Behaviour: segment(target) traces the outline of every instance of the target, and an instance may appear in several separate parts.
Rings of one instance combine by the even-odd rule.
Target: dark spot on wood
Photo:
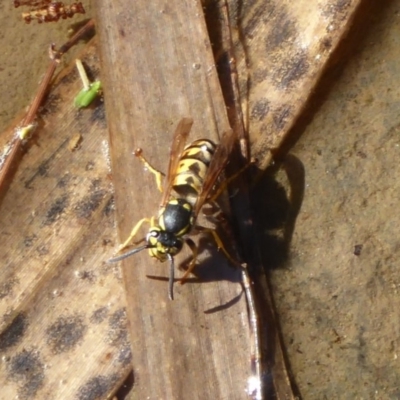
[[[111,345],[119,347],[121,343],[127,342],[128,338],[127,327],[127,320],[125,308],[121,308],[112,314],[109,319],[109,329],[107,333],[108,341]]]
[[[37,239],[37,235],[33,234],[33,235],[28,236],[24,238],[24,246],[28,248],[32,246]]]
[[[81,271],[79,274],[80,279],[89,281],[90,282],[94,282],[96,279],[96,275],[93,271],[87,270],[83,270],[85,271]]]
[[[47,176],[47,174],[49,167],[47,159],[46,161],[42,162],[39,166],[37,171],[39,176]]]
[[[123,308],[116,311],[110,316],[109,321],[109,329],[107,333],[108,342],[113,346],[117,348],[119,352],[118,361],[124,365],[130,364],[132,356],[127,328],[127,319],[126,312],[124,308]]]
[[[102,246],[107,246],[111,244],[111,245],[113,244],[113,240],[107,238],[103,238],[102,241]]]
[[[15,285],[19,282],[19,280],[15,278],[10,278],[8,279],[0,285],[0,299],[2,299],[11,294]]]
[[[105,396],[115,383],[120,379],[116,374],[109,376],[99,375],[92,378],[86,383],[78,389],[78,392],[75,398],[79,400],[96,400],[104,398]]]
[[[19,313],[14,319],[0,335],[0,351],[3,351],[17,344],[22,338],[28,326],[27,317],[23,313]]]
[[[57,86],[63,87],[64,86],[68,86],[73,83],[77,80],[80,80],[79,74],[77,70],[77,68],[73,68],[70,73],[67,74],[62,77],[59,82]]]
[[[54,115],[55,114],[59,111],[59,107],[62,101],[63,101],[59,94],[56,94],[53,93],[49,94],[43,106],[43,107],[40,108],[40,112],[42,116],[50,115]]]
[[[91,182],[91,190],[97,190],[99,189],[102,182],[102,180],[98,178],[99,179],[93,179]]]
[[[247,19],[245,25],[244,24],[243,36],[246,37],[254,36],[253,32],[257,29],[259,25],[269,23],[264,18],[260,18],[260,16],[266,16],[270,19],[275,15],[276,11],[276,7],[274,3],[266,1],[264,2],[258,2],[258,6],[256,0],[248,1],[244,3],[245,7],[242,11],[242,15],[251,15],[251,17]]]
[[[132,360],[132,356],[131,347],[129,341],[125,341],[127,342],[124,342],[122,347],[119,348],[118,361],[120,363],[123,365],[126,365],[131,364]]]
[[[55,152],[53,152],[51,156],[47,160],[43,161],[36,171],[29,179],[24,182],[24,186],[29,189],[31,189],[31,184],[37,177],[38,176],[47,176],[47,171],[48,173],[50,163],[54,160],[57,155],[64,145],[68,143],[68,140],[65,140],[58,148]]]
[[[96,72],[93,68],[85,59],[81,60],[88,78],[90,83],[96,80],[96,76],[98,75],[98,69],[96,74]]]
[[[253,107],[251,111],[251,117],[256,120],[260,121],[264,119],[268,113],[270,108],[269,109],[270,104],[268,100],[264,98],[260,99],[259,99]]]
[[[298,49],[296,54],[293,55],[290,59],[286,60],[281,67],[274,71],[273,75],[273,79],[277,87],[285,90],[290,88],[306,74],[309,68],[308,53],[303,49]]]
[[[347,18],[347,13],[352,2],[351,0],[338,0],[335,2],[333,1],[326,4],[322,11],[322,15],[326,17],[328,18],[326,19],[334,19],[343,20]]]
[[[324,37],[322,41],[320,47],[322,52],[323,51],[330,50],[332,47],[332,38],[330,37]]]
[[[114,198],[112,195],[109,200],[107,202],[103,209],[103,214],[108,217],[113,214],[115,209],[114,204]]]
[[[100,307],[94,311],[90,318],[90,322],[95,324],[99,324],[104,321],[108,314],[108,310],[107,307]]]
[[[68,205],[68,196],[65,194],[54,201],[47,212],[44,220],[41,225],[50,225],[54,223],[57,219],[64,211],[65,209]]]
[[[287,122],[287,121],[290,117],[292,111],[292,107],[288,105],[284,105],[279,108],[275,110],[274,109],[273,118],[274,124],[277,130],[282,130],[285,126]]]
[[[71,178],[70,174],[65,174],[64,176],[60,178],[57,182],[57,187],[62,188],[66,187],[68,184]]]
[[[292,87],[292,85],[305,75],[309,67],[307,51],[299,47],[297,41],[299,34],[296,21],[291,17],[286,7],[280,6],[278,11],[274,9],[272,14],[269,15],[269,20],[273,20],[270,32],[267,33],[265,40],[265,50],[269,61],[271,78],[277,88],[285,90]],[[256,82],[263,80],[266,77],[254,75]],[[262,72],[267,73],[265,67],[263,67]]]
[[[255,17],[259,19],[259,24],[264,23],[272,28],[267,33],[265,37],[265,50],[272,73],[277,66],[287,63],[295,52],[296,47],[295,42],[299,35],[296,21],[290,17],[290,14],[284,5],[279,5],[279,9],[274,5],[269,12],[268,17],[263,20],[258,16]]]
[[[361,253],[363,246],[362,244],[358,244],[354,246],[354,250],[353,254],[357,256],[360,256],[361,254]]]
[[[9,379],[17,383],[18,387],[18,393],[21,398],[28,399],[32,399],[43,385],[45,376],[44,373],[44,365],[39,356],[38,352],[30,350],[30,351],[24,349],[19,353],[13,357],[11,359],[7,367]]]
[[[99,58],[95,57],[93,60],[89,61],[87,59],[87,62],[91,71],[92,71],[92,81],[99,80],[100,76],[100,70],[99,65],[100,63]]]
[[[105,108],[104,103],[101,97],[99,96],[94,108],[93,109],[90,119],[90,121],[94,123],[96,122],[102,127],[106,127],[106,119]]]
[[[46,329],[47,343],[54,354],[58,354],[67,352],[73,349],[81,342],[86,331],[87,327],[84,323],[83,317],[78,315],[74,315],[67,317],[59,317],[51,326]]]
[[[126,34],[123,28],[119,28],[118,33],[119,31],[119,35],[123,38],[125,38]]]
[[[348,9],[351,5],[352,1],[350,0],[339,0],[335,3],[334,4],[334,8],[335,6],[336,10],[342,13],[345,11],[349,10]]]
[[[267,54],[276,51],[281,51],[282,47],[286,47],[289,43],[291,44],[297,36],[297,31],[296,24],[295,20],[290,19],[286,13],[281,13],[274,18],[274,22],[272,25],[272,29],[269,33],[266,38],[266,44]]]
[[[92,192],[86,196],[75,205],[74,209],[78,218],[84,218],[86,219],[90,217],[94,211],[98,208],[106,193],[106,191],[100,188],[101,180],[98,179],[93,181],[92,182],[90,190]]]
[[[264,67],[256,69],[252,75],[252,83],[254,84],[262,82],[268,77],[268,73],[269,73],[268,69]],[[244,89],[241,88],[242,92],[243,92]]]
[[[270,124],[261,124],[258,128],[258,129],[260,133],[261,134],[265,137],[267,135],[271,133]]]

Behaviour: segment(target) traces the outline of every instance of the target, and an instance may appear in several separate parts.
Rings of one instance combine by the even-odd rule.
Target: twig
[[[67,51],[90,31],[94,28],[94,20],[91,20],[84,26],[63,45],[57,52],[54,48],[54,44],[50,46],[50,63],[26,115],[21,122],[16,128],[13,137],[0,157],[0,199],[6,192],[23,154],[24,149],[36,127],[35,118],[49,88],[52,77],[62,57]]]

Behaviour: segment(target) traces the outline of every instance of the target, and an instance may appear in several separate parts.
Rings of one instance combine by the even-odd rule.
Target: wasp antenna
[[[143,250],[148,248],[149,247],[147,244],[142,246],[131,250],[126,252],[119,256],[112,258],[107,261],[108,263],[112,263],[120,261]]]
[[[170,300],[173,300],[173,293],[174,277],[174,273],[175,269],[174,264],[174,257],[169,254],[167,254],[167,256],[170,262],[170,269],[169,280],[168,295]]]

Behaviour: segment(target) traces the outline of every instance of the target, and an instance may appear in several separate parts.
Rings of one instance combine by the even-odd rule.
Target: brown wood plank
[[[33,147],[14,184],[1,209],[2,257],[2,297],[3,332],[0,343],[5,362],[0,370],[3,392],[7,397],[70,398],[76,394],[106,397],[130,367],[114,363],[116,352],[127,351],[126,341],[119,348],[105,346],[110,340],[110,333],[119,331],[119,304],[115,297],[122,298],[115,278],[103,263],[111,255],[116,243],[109,220],[95,212],[91,214],[89,223],[84,217],[77,220],[76,197],[91,199],[97,192],[91,184],[95,180],[103,180],[108,170],[104,164],[93,172],[84,168],[90,158],[103,163],[102,146],[98,140],[104,140],[103,126],[94,123],[92,135],[86,135],[90,128],[83,128],[84,141],[79,152],[70,154],[66,147],[64,134],[71,130],[71,125],[65,122],[76,116],[71,107],[72,92],[57,102],[57,117],[50,122],[45,117],[46,129],[43,140],[39,135],[40,148]],[[253,143],[253,151],[262,162],[261,166],[267,165],[271,157],[270,148],[275,148],[300,114],[305,101],[312,92],[325,64],[349,26],[353,14],[360,3],[355,1],[339,2],[326,1],[301,3],[279,2],[244,2],[239,6],[233,1],[230,8],[233,20],[239,15],[242,34],[236,53],[242,78],[250,71],[250,133]],[[150,106],[148,129],[139,132],[142,147],[159,168],[166,168],[171,134],[181,114],[169,114],[169,108],[183,110],[182,102],[187,103],[182,92],[181,83],[169,78],[156,88],[148,89],[160,81],[149,79],[146,69],[136,69],[143,76],[138,91],[113,99],[115,105],[112,113],[125,102],[124,111],[128,115],[135,109],[138,97],[142,110]],[[129,52],[124,37],[124,26],[130,27],[132,19],[143,23],[136,29],[144,31],[142,12],[130,17],[126,10],[133,7],[128,2],[117,19],[121,43],[125,48],[127,61],[118,68],[115,56],[107,66],[112,69],[117,65],[122,82],[136,65],[135,56],[140,51],[150,54],[154,63],[160,61],[168,68],[168,49],[159,56],[152,54],[158,48],[152,37],[141,34],[131,37]],[[71,186],[78,194],[59,216],[48,226],[40,225],[56,200],[63,199],[62,189],[55,186],[67,170],[80,182]],[[208,316],[187,325],[186,335],[202,336],[199,344],[205,344],[209,324],[213,324],[212,336],[222,325],[231,323],[226,314],[220,322],[221,313],[216,313],[213,320],[201,325]],[[62,332],[68,322],[74,322],[78,332],[83,325],[83,338],[75,347],[67,349],[65,343],[48,338],[51,332]],[[184,347],[184,343],[166,354],[171,363],[176,362],[174,373],[182,379],[183,371],[193,391],[198,390],[181,354],[176,361],[176,353]],[[152,139],[145,143],[145,137],[155,131],[151,125],[162,110],[159,131],[168,133],[168,137],[156,137],[160,148],[152,155]],[[179,322],[197,318],[204,308],[192,302],[178,307],[183,313]],[[144,199],[155,197],[155,207],[148,207],[150,216],[157,211],[158,196],[151,176],[143,175],[150,195],[139,198],[141,208]],[[140,282],[146,281],[147,268],[153,263],[154,275],[167,274],[164,268],[159,268],[143,254],[143,264],[146,270],[140,269]],[[106,319],[98,323],[88,317],[96,305],[105,302]],[[174,43],[182,43],[181,36],[189,35],[193,25],[180,21],[176,29],[182,31]],[[159,285],[158,292],[166,303],[166,282],[150,281],[151,285]],[[210,386],[217,386],[222,373],[209,370]],[[52,182],[40,175],[46,168],[45,160],[51,160]],[[167,12],[156,5],[149,11],[156,21]],[[79,279],[81,271],[93,272],[95,281]],[[125,234],[136,220],[126,212]],[[98,246],[102,237],[113,244],[100,255],[104,248]],[[127,190],[142,190],[138,180],[126,186]],[[169,320],[169,315],[161,309],[159,326]],[[126,174],[141,170],[141,165],[135,164],[135,169],[123,166]],[[224,336],[233,342],[238,340],[234,329]],[[125,133],[143,125],[126,123]],[[34,176],[34,188],[25,187],[26,179]],[[223,357],[214,368],[227,369]],[[22,372],[30,365],[36,366],[31,374]],[[247,62],[239,49],[246,44]],[[64,350],[59,354],[55,349],[55,343],[61,344]],[[113,10],[105,8],[110,18],[117,7],[114,1]],[[140,297],[140,301],[155,293],[150,290]],[[211,366],[214,361],[210,356],[202,365]],[[11,369],[19,361],[23,361],[21,370]],[[204,66],[202,60],[193,64],[194,69]],[[61,118],[64,102],[69,111]],[[175,85],[173,96],[160,98],[160,94],[172,93]],[[163,302],[155,299],[153,303],[157,309]],[[207,388],[198,393],[208,395],[212,389]],[[126,196],[127,208],[135,203]],[[188,289],[189,283],[177,295],[196,288]],[[243,351],[244,357],[242,361],[247,368],[247,354]],[[81,156],[88,149],[93,157]],[[199,285],[191,282],[190,286],[208,286],[209,282]],[[197,353],[192,351],[191,356],[195,363]],[[242,95],[246,85],[241,79]],[[242,395],[245,386],[244,382],[239,388]],[[149,74],[159,74],[155,67]],[[207,136],[199,129],[197,136]],[[164,77],[175,70],[165,71]],[[100,24],[109,19],[101,17]],[[197,96],[192,92],[190,102]],[[196,116],[196,125],[202,116]],[[92,277],[85,272],[82,277]],[[205,119],[212,113],[208,110]],[[10,337],[18,340],[9,342]],[[140,49],[141,44],[148,46]]]
[[[113,196],[107,157],[107,132],[102,102],[90,109],[78,110],[73,106],[73,99],[82,86],[73,64],[57,80],[42,111],[37,132],[37,145],[32,145],[22,161],[0,208],[1,265],[0,284],[0,347],[3,360],[0,366],[0,382],[3,398],[58,399],[106,398],[112,394],[130,371],[130,351],[126,328],[126,321],[120,273],[118,269],[103,262],[112,254],[113,248],[106,244],[115,240],[112,200]],[[99,72],[96,46],[93,42],[81,57],[95,79]],[[83,140],[77,150],[71,151],[70,139],[79,134]]]
[[[143,147],[146,155],[159,168],[166,169],[172,131],[181,117],[190,116],[195,120],[192,138],[209,137],[214,138],[223,131],[226,123],[219,91],[216,87],[212,61],[205,47],[205,29],[199,21],[200,7],[194,11],[193,4],[169,2],[115,3],[101,2],[98,11],[102,49],[107,108],[109,118],[121,240],[125,239],[134,223],[142,217],[157,214],[157,195],[152,176],[144,172],[141,164],[131,154],[136,146]],[[334,48],[348,28],[359,1],[335,3],[326,1],[299,4],[254,2],[231,3],[233,19],[239,19],[239,32],[246,51],[237,51],[239,69],[242,77],[247,75],[243,68],[245,64],[250,70],[250,104],[246,103],[246,83],[241,78],[241,90],[245,107],[249,106],[250,130],[253,154],[259,158],[261,168],[265,168],[271,160],[271,149],[277,148],[300,114]],[[167,301],[165,282],[146,280],[143,275],[167,275],[167,268],[163,268],[145,254],[139,254],[124,264],[133,339],[134,363],[137,379],[136,396],[183,398],[189,394],[194,398],[239,398],[244,395],[246,347],[232,351],[216,353],[210,358],[200,344],[215,332],[225,332],[227,317],[222,312],[219,320],[208,319],[198,311],[205,311],[205,290],[211,305],[215,298],[215,290],[230,298],[226,282],[213,278],[213,282],[183,286],[172,304]],[[242,337],[247,328],[230,318],[228,338]],[[224,374],[229,367],[233,372],[229,377]],[[225,363],[223,371],[219,371],[221,361]],[[199,331],[199,327],[208,327],[206,332]],[[180,301],[186,302],[183,306],[175,306]],[[195,335],[191,342],[187,335]],[[243,305],[239,312],[244,317]]]
[[[247,1],[243,2],[232,0],[230,6],[236,57],[239,74],[243,109],[248,118],[248,127],[251,144],[252,153],[259,161],[260,168],[265,169],[271,162],[275,151],[280,147],[288,132],[295,126],[326,67],[327,63],[341,61],[332,58],[337,47],[346,35],[358,10],[363,3],[361,0],[334,1],[330,0],[316,1],[299,0],[294,3],[290,0],[282,1]],[[295,137],[302,131],[296,130]]]
[[[183,117],[193,117],[194,123],[190,138],[210,138],[215,141],[229,127],[203,16],[201,5],[193,1],[133,2],[119,14],[121,4],[99,2],[98,13],[100,42],[104,44],[102,51],[107,112],[111,138],[113,172],[121,240],[125,239],[133,226],[140,218],[157,214],[160,197],[153,178],[132,154],[136,146],[142,147],[147,158],[165,172],[168,165],[170,143],[177,123]],[[240,272],[228,264],[224,257],[216,253],[210,241],[212,257],[207,256],[209,244],[201,256],[201,265],[197,270],[202,280],[191,279],[183,286],[176,285],[175,301],[168,301],[166,282],[146,278],[146,274],[167,277],[168,267],[150,259],[144,252],[124,261],[124,275],[129,307],[128,312],[131,327],[136,398],[188,398],[195,399],[218,398],[241,399],[246,397],[245,391],[249,372],[249,337],[245,299],[240,283]],[[188,253],[178,258],[178,263],[188,258]]]

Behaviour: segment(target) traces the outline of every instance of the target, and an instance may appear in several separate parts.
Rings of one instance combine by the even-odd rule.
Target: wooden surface
[[[180,118],[188,115],[195,120],[191,138],[208,137],[215,140],[227,126],[214,68],[205,34],[201,7],[187,2],[158,2],[112,3],[101,1],[97,10],[101,43],[107,111],[109,120],[113,173],[121,241],[126,238],[134,223],[144,216],[156,215],[159,198],[153,178],[131,154],[137,145],[143,148],[147,157],[159,168],[165,170],[168,163],[168,153],[173,131]],[[203,263],[196,272],[200,275],[210,264],[214,274],[198,283],[195,279],[177,290],[176,300],[172,303],[167,300],[165,280],[146,279],[146,275],[167,277],[167,268],[142,253],[124,263],[124,274],[129,306],[128,313],[131,327],[135,381],[134,398],[243,398],[248,371],[248,329],[243,295],[234,305],[230,303],[241,294],[234,271],[220,272],[225,260],[212,258]],[[295,7],[282,3],[252,5],[242,4],[239,10],[233,5],[233,16],[240,19],[245,41],[246,60],[238,55],[240,68],[246,63],[251,72],[250,103],[250,132],[253,150],[263,169],[271,160],[271,148],[277,147],[296,120],[322,71],[322,67],[344,33],[359,2],[348,2],[344,4],[301,3]],[[204,314],[209,309],[222,308],[213,314]],[[241,79],[242,92],[246,88]]]
[[[281,145],[288,133],[297,136],[301,133],[295,126],[326,67],[328,62],[339,61],[332,57],[338,45],[352,25],[353,19],[362,4],[362,0],[331,1],[303,0],[294,2],[286,1],[230,2],[231,23],[234,27],[233,32],[243,108],[248,118],[248,129],[251,142],[252,155],[258,159],[260,168],[264,169],[270,164],[276,151]]]
[[[113,178],[116,189],[116,202],[121,239],[125,239],[133,226],[141,218],[157,214],[161,196],[156,187],[154,179],[131,153],[138,146],[142,147],[147,158],[158,168],[165,171],[168,164],[171,139],[178,122],[183,117],[191,117],[195,120],[189,139],[209,138],[217,142],[220,135],[229,127],[200,4],[192,1],[134,2],[120,15],[115,8],[121,5],[99,2],[98,13],[100,42],[104,43],[102,54],[107,112],[111,139]],[[245,391],[249,370],[249,336],[245,298],[240,283],[240,271],[230,266],[223,256],[215,253],[214,244],[208,239],[200,257],[201,265],[196,271],[203,279],[191,279],[183,286],[176,285],[174,302],[169,301],[167,295],[168,266],[150,259],[147,253],[140,253],[124,262],[124,274],[128,303],[128,314],[131,330],[135,382],[134,393],[135,398],[188,398],[195,399],[218,398],[241,399],[246,397]],[[178,265],[190,255],[186,250],[178,259]],[[146,274],[166,278],[162,280],[147,279]]]
[[[119,268],[105,264],[105,260],[111,256],[115,239],[112,192],[107,155],[107,135],[103,104],[99,103],[94,108],[79,111],[73,107],[73,99],[82,87],[74,64],[58,78],[42,111],[36,144],[32,145],[23,159],[11,185],[2,202],[0,215],[1,237],[0,311],[1,317],[0,349],[3,361],[0,366],[1,398],[58,399],[84,399],[105,398],[113,393],[129,372],[131,357],[126,328],[126,319]],[[95,44],[93,42],[82,57],[92,79],[99,75],[98,62]],[[79,134],[82,143],[72,152],[72,141]]]
[[[0,374],[4,396],[26,398],[108,398],[129,371],[129,349],[125,328],[124,304],[118,267],[104,264],[119,244],[113,229],[109,172],[105,155],[104,122],[98,109],[77,112],[66,99],[74,96],[70,94],[50,97],[50,108],[43,118],[46,123],[38,138],[39,147],[31,148],[1,206],[2,272],[0,307],[3,316],[0,342],[3,359]],[[117,204],[122,240],[140,217],[154,215],[158,209],[159,194],[152,178],[133,157],[132,150],[139,144],[156,167],[166,170],[171,136],[179,118],[190,115],[196,120],[191,138],[206,137],[216,138],[227,126],[209,47],[203,40],[205,32],[201,19],[203,10],[191,3],[108,2],[98,1],[98,8],[107,109],[110,119],[114,177],[117,183]],[[189,398],[244,398],[249,367],[247,314],[237,272],[215,254],[197,269],[200,280],[192,279],[176,291],[176,300],[172,303],[167,300],[166,281],[147,279],[146,274],[167,277],[167,268],[142,254],[126,262],[126,280],[133,341],[136,397]],[[271,160],[271,148],[276,148],[295,123],[318,80],[327,61],[350,25],[360,1],[326,2],[248,2],[230,4],[232,23],[241,39],[235,41],[244,109],[248,106],[249,128],[253,151],[263,169]],[[84,136],[81,148],[73,153],[68,148],[69,134],[78,131]],[[62,80],[62,86],[73,80],[76,92],[81,85],[74,78]],[[83,129],[79,124],[83,118],[87,123]]]

